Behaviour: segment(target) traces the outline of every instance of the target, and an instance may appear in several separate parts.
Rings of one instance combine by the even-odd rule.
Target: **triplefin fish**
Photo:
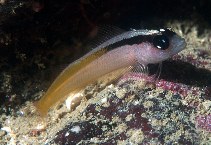
[[[138,66],[136,65],[145,66],[152,64],[159,63],[167,59],[176,54],[185,48],[186,44],[185,40],[169,29],[161,29],[159,30],[132,30],[116,35],[95,47],[88,53],[79,59],[73,62],[67,66],[55,80],[49,88],[45,94],[36,104],[37,109],[41,115],[46,115],[49,109],[53,106],[59,102],[63,101],[71,92],[76,92],[84,88],[89,84],[95,82],[99,78],[111,72],[115,71],[119,69],[128,68],[131,66]]]

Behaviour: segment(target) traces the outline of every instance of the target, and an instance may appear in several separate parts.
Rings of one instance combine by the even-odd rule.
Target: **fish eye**
[[[169,46],[169,40],[167,36],[163,35],[158,35],[154,37],[153,40],[153,45],[159,49],[164,50],[166,50]]]

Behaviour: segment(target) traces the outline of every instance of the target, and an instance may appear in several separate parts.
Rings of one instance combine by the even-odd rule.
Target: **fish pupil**
[[[153,40],[153,45],[159,49],[164,50],[168,48],[169,46],[169,41],[168,37],[167,37],[164,35],[158,35],[154,37]]]

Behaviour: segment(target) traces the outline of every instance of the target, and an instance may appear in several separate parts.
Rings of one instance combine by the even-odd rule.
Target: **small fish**
[[[139,66],[136,68],[140,68],[140,66],[147,66],[148,64],[152,64],[159,63],[167,59],[176,54],[185,48],[186,44],[185,40],[169,29],[161,29],[159,30],[133,30],[124,32],[109,39],[97,46],[84,56],[70,64],[67,68],[65,68],[52,84],[45,94],[35,105],[42,116],[45,116],[50,108],[59,102],[64,101],[70,93],[79,91],[84,88],[89,84],[94,82],[103,76],[107,74],[115,71],[121,69],[128,68],[132,68],[129,66]],[[72,100],[76,99],[73,94]]]

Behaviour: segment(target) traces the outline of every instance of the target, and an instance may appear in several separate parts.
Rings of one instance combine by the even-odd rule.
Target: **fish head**
[[[183,50],[186,46],[186,44],[185,39],[181,37],[174,32],[169,29],[159,29],[161,30],[157,32],[159,33],[156,33],[148,38],[148,41],[142,43],[140,47],[141,48],[142,58],[138,58],[145,64],[152,64],[159,63],[169,58]]]

